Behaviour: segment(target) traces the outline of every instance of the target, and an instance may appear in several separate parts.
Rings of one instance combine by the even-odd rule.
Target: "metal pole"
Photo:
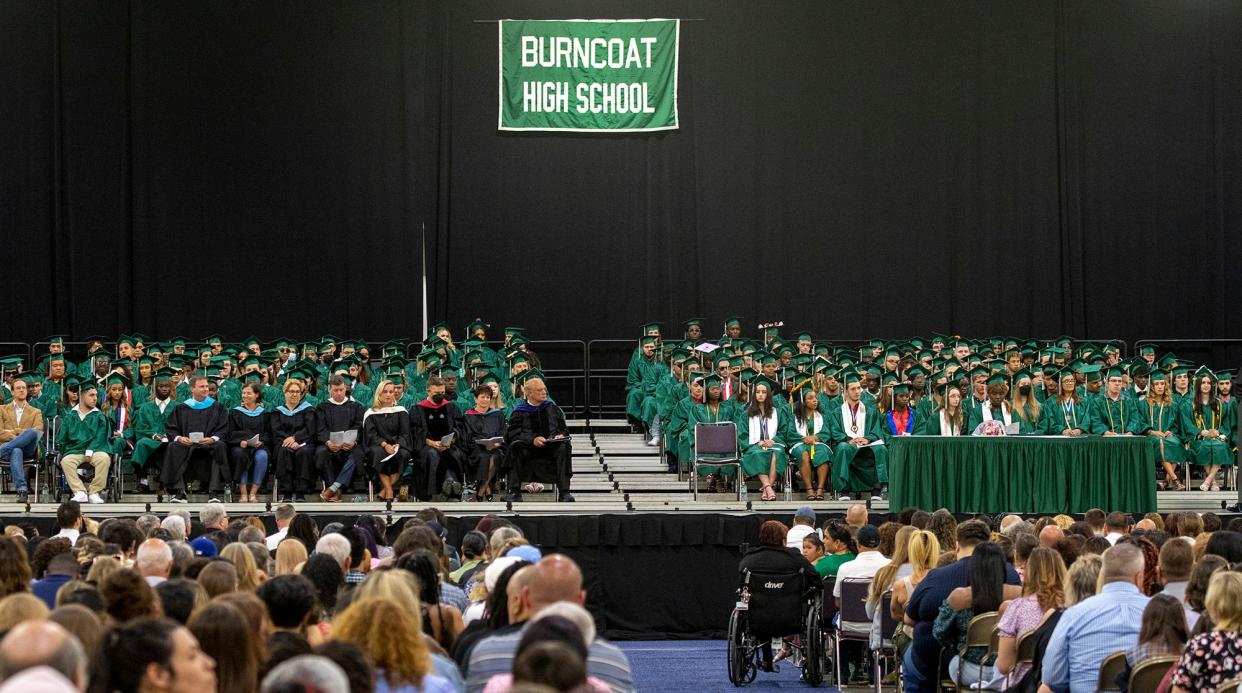
[[[422,311],[421,335],[425,336],[428,330],[427,281],[425,239],[425,221],[420,224],[420,239],[421,273]]]

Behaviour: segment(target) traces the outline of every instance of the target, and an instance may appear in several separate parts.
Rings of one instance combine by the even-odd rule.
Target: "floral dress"
[[[1184,652],[1175,667],[1170,684],[1192,692],[1212,693],[1221,685],[1242,674],[1242,634],[1231,632],[1213,631],[1195,636],[1188,642]]]

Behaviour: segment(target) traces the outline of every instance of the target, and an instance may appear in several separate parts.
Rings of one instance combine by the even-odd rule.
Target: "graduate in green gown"
[[[703,401],[688,405],[686,409],[686,425],[677,441],[678,455],[684,465],[690,466],[697,455],[694,446],[696,425],[700,423],[713,424],[729,421],[736,421],[738,417],[738,406],[735,401],[723,399],[722,378],[717,374],[711,374],[703,378]],[[706,477],[708,490],[722,490],[734,473],[734,467],[719,467],[701,466],[698,473]]]
[[[967,434],[973,434],[982,423],[989,421],[1000,421],[1008,428],[1014,423],[1016,419],[1007,400],[1009,393],[1008,377],[1003,373],[997,373],[989,374],[985,382],[986,394],[986,401],[968,413],[965,429]]]
[[[843,375],[845,391],[842,403],[834,409],[824,411],[828,421],[828,442],[833,449],[832,473],[833,485],[841,500],[849,500],[851,493],[871,492],[873,500],[882,498],[882,487],[887,484],[887,450],[883,445],[880,416],[877,409],[863,401],[861,377],[855,370]]]
[[[1222,406],[1222,431],[1226,436],[1229,449],[1236,454],[1237,446],[1238,413],[1239,409],[1237,398],[1233,397],[1232,392],[1234,377],[1231,371],[1226,370],[1216,372],[1217,377],[1218,399]]]
[[[1066,367],[1057,377],[1060,391],[1055,399],[1046,400],[1043,404],[1042,416],[1043,420],[1042,428],[1044,435],[1084,436],[1096,429],[1093,407],[1084,401],[1077,388],[1077,377],[1071,368]]]
[[[149,492],[149,474],[153,473],[158,474],[162,466],[164,453],[167,447],[167,437],[165,433],[165,419],[178,403],[173,399],[173,387],[170,379],[174,372],[170,369],[160,369],[154,376],[150,399],[138,405],[135,410],[133,430],[133,446],[132,465],[139,479],[139,492],[144,493]]]
[[[794,427],[797,440],[790,448],[789,455],[792,461],[797,464],[807,495],[807,500],[824,500],[831,461],[831,451],[828,445],[828,421],[821,406],[822,398],[807,382],[795,390],[796,403],[793,409]]]
[[[133,430],[133,408],[129,399],[128,388],[131,382],[125,373],[112,372],[102,382],[103,391],[98,407],[110,424],[110,434],[107,446],[102,450],[115,457],[129,451],[132,446]]]
[[[1215,475],[1220,467],[1233,465],[1235,460],[1226,435],[1223,429],[1225,424],[1223,408],[1216,394],[1216,374],[1203,366],[1192,379],[1193,397],[1183,400],[1180,409],[1180,428],[1190,446],[1191,457],[1194,463],[1207,468],[1203,484],[1198,488],[1202,491],[1220,491]]]
[[[1172,400],[1167,374],[1160,369],[1150,373],[1146,396],[1139,403],[1139,409],[1143,419],[1143,428],[1153,448],[1157,462],[1162,468],[1164,478],[1157,486],[1163,489],[1184,490],[1184,486],[1179,478],[1178,467],[1189,459],[1180,430],[1180,406]]]
[[[645,399],[654,395],[662,366],[658,360],[659,336],[647,335],[640,340],[640,346],[633,354],[627,371],[626,394],[626,418],[635,424],[647,424],[643,417]]]
[[[1124,371],[1115,365],[1107,370],[1103,393],[1095,400],[1096,416],[1096,427],[1093,433],[1109,436],[1130,436],[1142,434],[1144,430],[1145,420],[1140,411],[1137,400],[1123,396],[1124,382]]]
[[[682,444],[688,424],[689,408],[694,405],[702,402],[704,393],[704,378],[701,373],[693,372],[688,377],[690,381],[687,390],[687,394],[674,405],[666,420],[664,431],[666,458],[670,472],[676,472],[689,467],[689,459],[682,456]]]
[[[761,501],[777,500],[774,485],[784,473],[787,465],[789,447],[797,441],[791,415],[777,405],[773,396],[777,389],[776,384],[760,374],[749,383],[750,397],[746,408],[737,412],[736,416],[742,471],[747,476],[757,476],[761,485]]]
[[[1034,391],[1032,374],[1026,368],[1017,372],[1014,377],[1014,387],[1011,394],[1010,407],[1013,414],[1013,421],[1019,424],[1019,434],[1034,434],[1041,433],[1041,403]]]

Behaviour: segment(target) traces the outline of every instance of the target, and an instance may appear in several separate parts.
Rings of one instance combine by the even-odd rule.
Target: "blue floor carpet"
[[[824,684],[813,690],[799,680],[799,668],[787,665],[781,666],[779,673],[758,673],[756,680],[740,689],[734,689],[727,676],[725,642],[721,640],[702,641],[629,641],[616,643],[625,651],[630,660],[638,690],[642,693],[692,693],[698,691],[799,691],[814,690],[832,693],[837,690]]]

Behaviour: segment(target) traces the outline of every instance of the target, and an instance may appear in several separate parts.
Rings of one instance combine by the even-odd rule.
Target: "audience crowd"
[[[58,508],[56,534],[47,537],[29,525],[7,525],[0,540],[0,692],[61,691],[121,692],[440,693],[527,691],[622,692],[636,689],[626,654],[597,634],[593,617],[586,611],[582,571],[568,556],[544,553],[526,540],[518,527],[498,516],[486,516],[454,546],[447,544],[444,514],[428,507],[399,526],[388,527],[383,518],[362,515],[351,525],[334,522],[324,526],[287,504],[276,508],[277,531],[271,534],[257,517],[231,518],[224,503],[208,503],[194,516],[180,508],[161,518],[153,514],[95,521],[83,515],[79,502],[67,501]]]
[[[1145,663],[1159,668],[1146,690],[1206,693],[1242,676],[1242,517],[1223,522],[1215,513],[1178,512],[1137,516],[1091,510],[1080,520],[1070,517],[980,516],[960,521],[947,511],[903,510],[877,526],[869,522],[865,506],[854,505],[843,521],[832,518],[817,528],[815,512],[809,507],[798,510],[790,527],[771,519],[760,527],[759,545],[744,556],[740,569],[812,570],[825,580],[824,596],[841,608],[842,584],[867,580],[865,607],[871,623],[836,620],[834,631],[869,636],[870,647],[842,649],[841,673],[845,683],[872,684],[878,658],[894,651],[899,662],[880,683],[893,685],[899,675],[907,692],[937,691],[943,681],[978,690],[1088,693],[1101,688],[1127,690],[1132,673]],[[993,619],[994,647],[966,640],[974,618]],[[784,649],[763,663],[766,668],[795,652],[789,641]],[[1106,658],[1109,681],[1100,679]]]

